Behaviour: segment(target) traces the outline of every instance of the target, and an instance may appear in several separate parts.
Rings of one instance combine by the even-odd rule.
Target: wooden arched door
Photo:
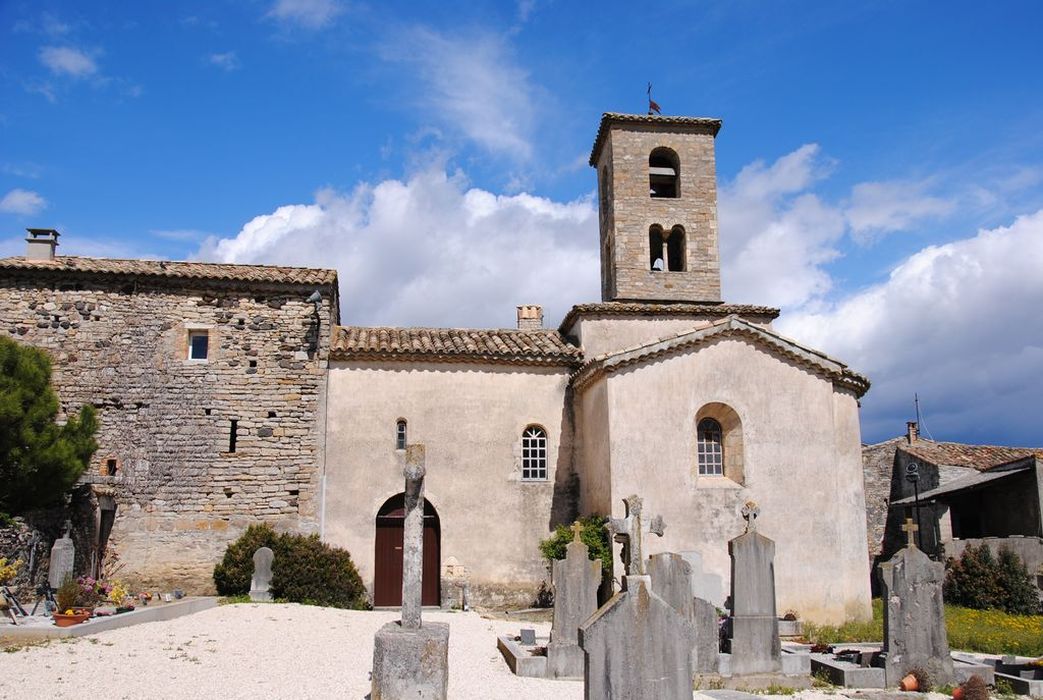
[[[400,493],[387,500],[380,508],[376,517],[374,587],[374,606],[400,606],[402,602],[404,500],[404,494]],[[438,516],[433,506],[425,498],[424,505],[424,536],[422,605],[440,606],[440,528]]]

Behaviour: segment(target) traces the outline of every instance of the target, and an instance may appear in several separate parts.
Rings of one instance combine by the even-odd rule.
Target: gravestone
[[[886,684],[893,687],[913,668],[918,667],[926,671],[935,686],[955,683],[955,675],[946,633],[942,591],[944,576],[944,564],[933,561],[916,546],[914,536],[917,526],[908,518],[903,528],[908,534],[908,545],[880,567],[884,598],[884,643]]]
[[[692,596],[692,568],[681,555],[674,553],[661,553],[649,557],[647,566],[653,592],[669,604],[691,624],[694,630],[694,638],[691,653],[693,674],[717,673],[719,654],[719,632],[716,610],[712,603]]]
[[[552,581],[554,596],[554,615],[550,642],[547,649],[548,662],[547,669],[548,678],[576,678],[584,676],[584,654],[578,643],[578,627],[597,610],[597,591],[601,581],[601,560],[590,561],[587,545],[580,540],[582,526],[577,522],[572,527],[573,539],[567,546],[565,559],[553,562]]]
[[[731,595],[732,605],[730,651],[731,674],[737,675],[780,672],[782,668],[780,643],[776,610],[773,561],[775,548],[774,541],[756,532],[756,519],[760,513],[757,505],[751,501],[744,505],[742,513],[747,522],[746,532],[728,543],[731,560]]]
[[[251,582],[251,589],[249,593],[251,601],[260,602],[267,602],[273,600],[269,589],[272,577],[272,566],[274,555],[273,551],[267,547],[260,547],[253,555],[254,570]]]
[[[402,621],[387,623],[375,634],[371,694],[371,700],[443,700],[447,697],[449,625],[444,623],[423,623],[421,614],[422,592],[424,478],[426,474],[424,445],[407,445],[404,453],[405,465],[403,471],[405,479],[404,505]]]
[[[71,528],[70,520],[65,522],[65,531],[62,537],[56,540],[51,550],[48,578],[48,582],[51,588],[55,589],[59,588],[65,579],[73,575],[75,554],[75,547],[70,536]]]
[[[692,694],[691,649],[695,632],[690,623],[669,604],[653,592],[649,575],[643,575],[644,561],[637,561],[633,555],[641,553],[641,501],[636,495],[626,499],[627,517],[610,521],[606,526],[624,546],[624,559],[628,574],[624,576],[622,589],[579,627],[579,643],[585,654],[584,691],[586,700],[689,700]],[[660,517],[653,520],[653,529],[661,535],[664,526]]]
[[[724,607],[725,597],[722,578],[720,575],[705,570],[702,556],[698,551],[686,550],[679,553],[691,567],[693,595],[718,607]]]

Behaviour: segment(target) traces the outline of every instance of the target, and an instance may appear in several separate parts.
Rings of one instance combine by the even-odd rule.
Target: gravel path
[[[397,612],[358,612],[289,604],[246,604],[223,606],[166,622],[157,622],[0,654],[0,698],[22,699],[63,698],[247,698],[363,699],[369,694],[374,632],[385,623],[398,618]],[[496,647],[496,634],[517,632],[522,623],[548,635],[549,624],[481,619],[476,613],[424,612],[424,619],[450,623],[450,698],[582,699],[582,683],[519,678],[511,673]]]

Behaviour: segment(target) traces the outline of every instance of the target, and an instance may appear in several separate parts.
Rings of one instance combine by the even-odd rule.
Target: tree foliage
[[[1032,615],[1039,612],[1039,604],[1034,584],[1024,564],[1018,555],[1006,547],[1001,547],[998,560],[985,543],[978,546],[968,546],[959,559],[949,559],[944,586],[944,596],[947,603],[980,610],[995,609],[1018,615]]]
[[[578,520],[583,528],[580,534],[580,539],[588,548],[588,558],[593,561],[600,559],[604,576],[611,578],[613,567],[613,553],[608,533],[604,526],[607,520],[605,516],[594,514]],[[547,560],[559,560],[565,558],[567,545],[573,540],[573,533],[570,526],[562,524],[557,526],[553,534],[548,539],[541,541],[539,546],[542,554]]]
[[[58,399],[51,385],[51,363],[49,357],[40,350],[0,336],[0,484],[0,512],[15,515],[37,508],[53,505],[71,488],[87,467],[97,446],[94,437],[98,425],[94,408],[88,404],[82,407],[78,416],[70,416],[63,426],[55,422],[59,407]]]

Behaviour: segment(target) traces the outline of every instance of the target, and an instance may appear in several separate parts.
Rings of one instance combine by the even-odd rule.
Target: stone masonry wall
[[[606,270],[603,263],[603,301],[621,300],[721,301],[716,202],[714,136],[704,129],[659,125],[613,124],[599,156],[598,173],[606,172],[609,178],[607,193],[611,202],[611,214],[602,217],[602,244],[612,256],[612,269]],[[649,256],[649,228],[656,224],[668,231],[678,224],[685,229],[685,271],[651,271]],[[676,198],[652,198],[649,194],[649,155],[656,147],[668,147],[676,153],[680,162],[680,196]]]
[[[117,511],[107,550],[116,554],[124,566],[121,576],[139,585],[204,591],[212,589],[212,569],[227,544],[252,522],[266,521],[283,530],[317,532],[326,362],[331,321],[335,321],[335,286],[324,289],[320,311],[306,301],[314,286],[223,284],[194,280],[153,281],[123,277],[22,275],[0,275],[0,327],[16,340],[48,350],[54,360],[53,382],[66,414],[89,402],[99,410],[98,449],[84,479],[100,495],[112,495]],[[209,358],[205,361],[187,361],[189,329],[205,329],[209,334]],[[234,453],[230,448],[231,421],[237,421]],[[106,475],[108,461],[115,460],[116,475]]]

